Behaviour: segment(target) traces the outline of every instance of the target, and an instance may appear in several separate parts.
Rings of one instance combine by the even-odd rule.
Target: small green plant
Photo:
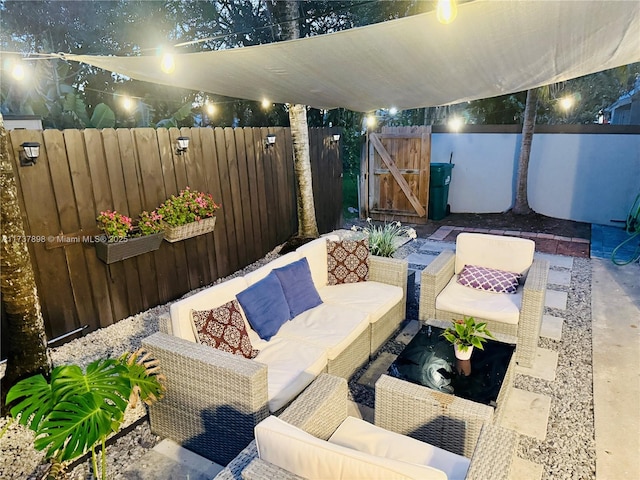
[[[174,227],[190,223],[214,216],[220,205],[214,202],[212,195],[196,191],[187,187],[177,196],[173,195],[162,204],[155,212],[170,226]]]
[[[400,221],[395,221],[378,226],[374,225],[371,218],[367,218],[368,227],[363,227],[353,226],[351,230],[364,232],[368,237],[369,249],[371,254],[384,257],[391,257],[398,248],[397,238],[405,236],[413,239],[418,238],[415,229],[408,227],[403,227]]]
[[[50,382],[40,374],[25,379],[15,384],[7,393],[7,404],[15,403],[10,410],[12,417],[35,432],[34,447],[38,450],[46,450],[46,457],[53,464],[50,472],[62,472],[65,464],[91,450],[94,475],[98,475],[96,444],[101,444],[101,479],[106,480],[106,454],[105,443],[108,436],[118,431],[128,406],[135,407],[139,398],[148,405],[162,397],[164,390],[164,376],[158,373],[158,363],[140,350],[134,353],[126,353],[117,359],[100,359],[88,364],[85,374],[78,365],[58,366],[52,370]]]
[[[494,338],[487,328],[487,326],[485,322],[476,323],[474,318],[465,316],[464,319],[460,319],[452,321],[452,326],[447,328],[441,335],[452,344],[457,344],[461,351],[467,351],[470,346],[476,347],[483,351],[483,343],[487,341],[485,337]]]

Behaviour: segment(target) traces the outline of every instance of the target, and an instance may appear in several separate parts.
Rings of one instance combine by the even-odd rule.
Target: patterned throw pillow
[[[191,316],[195,335],[198,342],[232,354],[239,355],[252,359],[258,354],[258,350],[254,350],[247,332],[237,300],[233,300],[223,305],[211,310],[197,311],[192,309]]]
[[[518,286],[521,274],[484,267],[469,265],[465,265],[458,277],[457,282],[462,285],[476,289],[497,293],[506,293],[515,294]]]
[[[352,240],[331,241],[327,241],[328,278],[328,284],[333,285],[366,281],[369,273],[369,258],[368,238],[356,241]]]

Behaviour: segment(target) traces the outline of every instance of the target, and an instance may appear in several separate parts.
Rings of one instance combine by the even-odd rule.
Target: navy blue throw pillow
[[[239,293],[236,297],[243,309],[249,323],[261,338],[268,341],[272,336],[276,334],[282,325],[291,318],[288,305],[280,282],[275,274],[272,272],[263,279]]]
[[[302,259],[280,268],[272,270],[277,276],[282,286],[286,300],[289,306],[291,318],[294,318],[305,311],[323,303],[313,282],[308,262],[306,258]]]

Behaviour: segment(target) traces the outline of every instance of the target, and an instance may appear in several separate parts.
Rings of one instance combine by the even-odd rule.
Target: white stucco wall
[[[610,224],[613,219],[625,219],[633,201],[640,192],[640,135],[632,134],[536,133],[533,140],[528,179],[529,203],[533,210],[546,216],[600,224]],[[467,213],[500,213],[511,208],[515,199],[516,171],[520,145],[520,134],[500,133],[433,133],[431,162],[448,162],[452,151],[454,166],[449,193],[449,202],[452,212]]]
[[[452,161],[454,165],[449,192],[449,202],[452,212],[467,213],[498,213],[510,209],[513,202],[513,185],[517,158],[514,153],[518,147],[519,135],[507,134],[432,134],[432,145],[431,162],[448,163],[453,151]]]
[[[534,136],[528,185],[530,206],[537,212],[553,217],[608,225],[612,219],[624,220],[636,195],[640,193],[640,135],[556,134],[540,134]]]

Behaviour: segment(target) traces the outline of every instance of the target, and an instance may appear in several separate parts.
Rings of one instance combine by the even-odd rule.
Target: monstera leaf
[[[150,405],[162,397],[164,393],[165,388],[162,382],[165,378],[162,374],[157,374],[157,361],[149,358],[142,349],[132,354],[126,353],[118,360],[127,367],[127,372],[123,375],[129,379],[132,389],[132,395],[129,402],[134,406],[138,397],[147,404]]]
[[[17,383],[7,392],[6,403],[10,404],[16,400],[21,399],[17,404],[10,409],[11,414],[15,418],[21,413],[19,423],[24,425],[37,432],[43,418],[52,410],[54,404],[52,388],[42,375],[39,374],[23,380]]]
[[[133,354],[125,354],[117,359],[99,359],[89,364],[85,372],[77,365],[58,366],[52,370],[50,383],[40,374],[16,383],[7,394],[7,404],[16,403],[11,409],[12,417],[20,417],[20,422],[33,430],[36,434],[34,445],[37,450],[46,450],[46,458],[52,458],[54,463],[70,461],[91,450],[94,472],[98,471],[95,446],[100,441],[104,442],[107,436],[119,429],[130,399],[140,397],[149,404],[162,396],[164,388],[161,382],[164,377],[158,373],[158,363],[140,350]],[[103,459],[102,478],[106,480],[104,449],[101,453]]]
[[[73,395],[66,400],[56,404],[46,420],[42,422],[34,445],[37,450],[47,449],[47,456],[56,458],[60,461],[71,460],[85,453],[101,439],[112,432],[116,431],[122,419],[123,413],[119,408],[106,402],[99,394],[88,392],[80,395]]]
[[[76,394],[91,393],[96,393],[106,400],[114,404],[122,411],[126,409],[131,391],[131,385],[127,378],[123,376],[127,371],[126,367],[116,360],[110,359],[101,359],[93,362],[87,366],[86,374],[76,365],[57,367],[52,373],[51,381],[56,401],[63,401]]]

